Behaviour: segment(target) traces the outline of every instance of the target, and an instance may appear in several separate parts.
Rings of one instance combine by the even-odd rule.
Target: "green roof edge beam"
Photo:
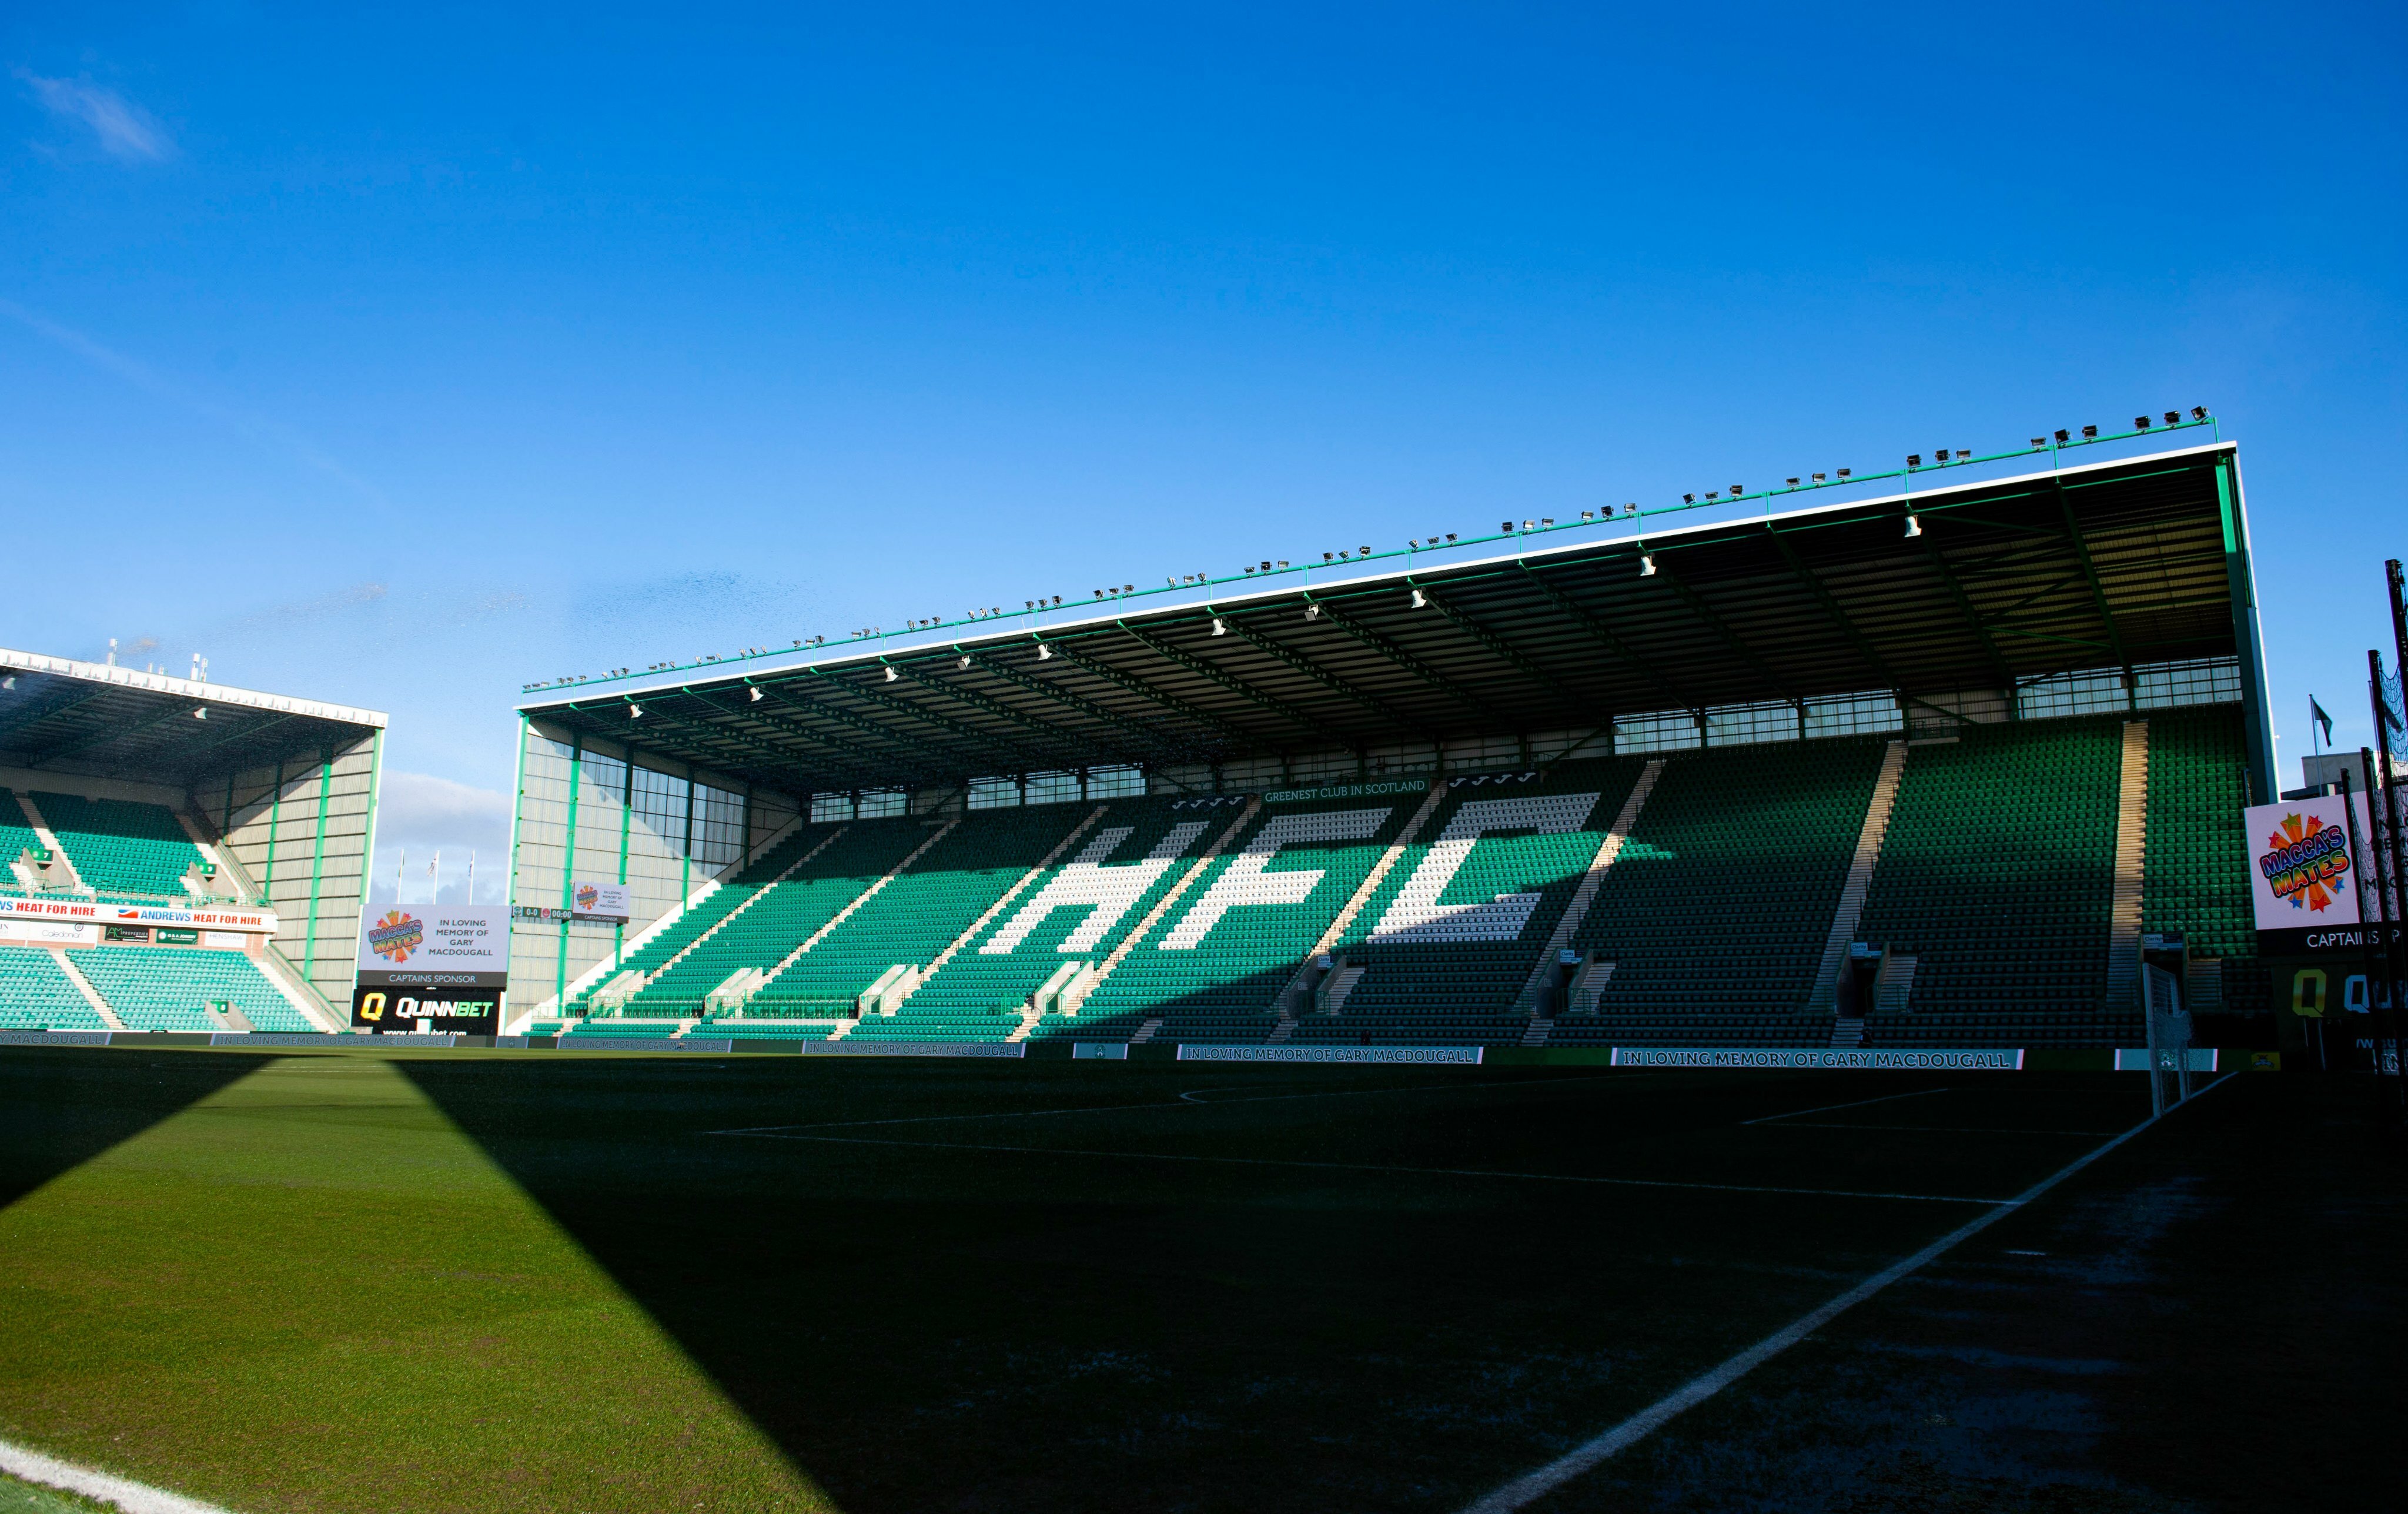
[[[176,717],[192,718],[192,708],[179,702],[128,726],[110,723],[27,754],[24,766],[36,769],[48,762],[131,736]]]
[[[112,691],[116,685],[97,684],[46,705],[18,714],[12,718],[0,721],[0,739],[4,739],[14,732],[72,709]]]
[[[838,767],[849,774],[854,771],[876,774],[886,771],[874,781],[881,781],[898,767],[930,779],[938,775],[907,760],[867,751],[754,706],[753,700],[733,709],[720,703],[707,692],[684,685],[679,691],[693,698],[718,714],[736,719],[752,720],[836,754]],[[759,686],[749,677],[744,681],[747,686]],[[764,701],[771,691],[765,689]]]
[[[1221,615],[1222,623],[1241,640],[1345,699],[1357,703],[1399,728],[1434,743],[1440,740],[1436,732],[1370,692],[1315,665],[1311,659],[1253,627],[1235,614]],[[1360,743],[1347,742],[1349,748],[1358,747]]]
[[[1027,747],[1010,737],[974,727],[916,700],[890,693],[878,685],[863,685],[831,677],[829,681],[845,692],[937,727],[986,750],[991,755],[980,760],[991,763],[1001,762],[1001,771],[1013,772],[1060,766],[1057,757],[1051,751]],[[908,664],[896,664],[882,656],[870,666],[891,670],[894,682],[915,670]],[[912,677],[913,686],[924,686],[916,676]]]
[[[1887,688],[1891,689],[1902,708],[1912,702],[1965,725],[1972,724],[1963,714],[1933,704],[1910,691],[1903,679],[1866,638],[1836,598],[1790,547],[1777,528],[1768,527],[1766,533],[1799,582],[1805,587]],[[1802,701],[1793,698],[1789,702],[1799,706],[1802,719]]]
[[[881,727],[824,699],[797,700],[774,682],[761,685],[797,708],[853,725],[867,734],[888,741],[923,742],[945,754],[953,761],[978,766],[992,766],[999,754],[1007,771],[1020,771],[1010,766],[1025,757],[1014,744],[964,726],[911,701],[897,699],[873,687],[853,684],[815,667],[804,670],[816,688],[854,696],[946,732],[950,739],[920,737]],[[896,762],[909,764],[909,757],[896,757]]]
[[[2062,485],[2057,491],[2059,510],[2065,527],[2066,539],[2073,550],[2108,640],[2109,649],[2122,671],[2128,704],[2136,696],[2136,683],[2132,661],[2124,646],[2121,633],[2110,607],[2107,596]]]
[[[1589,635],[1627,664],[1674,705],[1696,715],[1701,715],[1702,704],[1665,676],[1655,664],[1592,612],[1573,600],[1524,560],[1518,564],[1524,576],[1561,611],[1580,625]]]
[[[1923,526],[1923,540],[1926,555],[1944,588],[1978,641],[1994,672],[2001,681],[2001,690],[2010,691],[2014,687],[2014,676],[1995,640],[1949,565],[1934,536],[1934,527],[1948,516],[1935,514]]]
[[[2252,802],[2275,803],[2279,794],[2264,657],[2245,506],[2235,454],[2227,450],[2215,460],[2214,469],[2233,637],[2243,673],[2243,714]]]
[[[954,652],[981,671],[1042,698],[1070,708],[1090,718],[1121,728],[1138,741],[1157,760],[1164,758],[1182,761],[1194,758],[1193,749],[1165,736],[1159,729],[1121,714],[1072,692],[1030,676],[1005,664],[985,651],[970,651],[956,644]]]
[[[1323,615],[1361,643],[1371,648],[1499,729],[1511,729],[1515,722],[1485,700],[1426,663],[1421,658],[1385,634],[1372,629],[1344,613],[1330,599],[1315,598],[1308,589],[1302,596],[1307,602],[1320,605]]]
[[[1114,624],[1155,654],[1215,684],[1269,714],[1316,737],[1351,752],[1359,743],[1326,727],[1302,711],[1258,689],[1240,678],[1161,640],[1147,630],[1121,620]]]
[[[1052,726],[982,693],[931,675],[911,664],[891,664],[906,678],[946,698],[953,698],[1032,731],[1041,746],[1068,752],[1069,761],[1054,764],[1059,768],[1078,769],[1099,743],[1093,738],[1074,733],[1067,734],[1060,726]],[[1121,747],[1114,753],[1121,762],[1142,761],[1140,756]]]
[[[1668,553],[1659,549],[1652,555],[1656,568],[1656,576],[1673,594],[1784,702],[1799,706],[1802,698],[1729,627],[1703,598],[1671,570]],[[1690,707],[1702,719],[1702,707]]]
[[[1082,670],[1220,733],[1226,739],[1247,750],[1265,750],[1259,737],[1231,723],[1220,715],[1153,685],[1126,672],[1081,653],[1070,640],[1045,641],[1032,634],[1032,641]]]
[[[892,741],[896,734],[850,711],[814,699],[797,699],[783,685],[796,680],[774,681],[765,679],[757,685],[768,699],[804,714],[833,719],[879,741]],[[941,770],[931,768],[904,755],[893,755],[875,747],[859,748],[866,760],[886,767],[887,774],[874,778],[869,786],[881,786],[891,779],[893,770],[898,769],[930,782],[943,778]],[[816,734],[812,738],[836,750],[840,745],[833,738]]]
[[[1491,653],[1576,708],[1593,708],[1598,701],[1581,695],[1441,597],[1433,585],[1418,583],[1409,575],[1406,582],[1422,593],[1426,603],[1440,614]]]

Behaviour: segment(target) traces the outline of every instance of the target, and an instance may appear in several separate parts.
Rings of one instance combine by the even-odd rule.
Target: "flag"
[[[2311,695],[2311,723],[2322,726],[2323,742],[2329,745],[2332,741],[2331,717]]]
[[[2376,682],[2376,704],[2390,730],[2408,734],[2408,711],[2403,711],[2401,678],[2399,672],[2385,674],[2381,672],[2378,659]]]

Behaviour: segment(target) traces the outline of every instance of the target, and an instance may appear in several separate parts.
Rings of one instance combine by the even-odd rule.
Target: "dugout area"
[[[0,1049],[12,1348],[0,1369],[0,1435],[244,1508],[1460,1509],[2055,1173],[2147,1116],[2143,1080],[2101,1075],[1346,1069],[351,1052],[298,1055]],[[2372,1508],[2397,1507],[2382,1426],[2397,1421],[2402,1204],[2355,1080],[2232,1076],[1534,1508]]]

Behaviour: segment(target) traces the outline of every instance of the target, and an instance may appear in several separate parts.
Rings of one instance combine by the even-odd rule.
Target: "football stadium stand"
[[[715,876],[663,894],[629,934],[522,909],[515,957],[537,988],[516,993],[520,1028],[582,1040],[1223,1043],[1276,1045],[2083,1047],[2137,1044],[2141,953],[2184,952],[2186,991],[2200,1012],[2263,1013],[2266,980],[2253,959],[2239,810],[2272,786],[2234,450],[2216,443],[2077,469],[2049,450],[2046,471],[1690,528],[1558,546],[1516,537],[1497,555],[1308,586],[1265,573],[1219,599],[944,634],[549,693],[525,703],[519,897],[549,899],[574,875],[692,876],[698,796],[740,796]],[[628,810],[575,814],[624,790]],[[637,815],[645,785],[673,798]]]
[[[2171,965],[2200,1015],[2270,1012],[2246,901],[2242,806],[2276,797],[2236,449],[2221,440],[2083,464],[2080,442],[2041,440],[2019,469],[1920,471],[1897,493],[1826,503],[1796,484],[1694,526],[1643,510],[1412,544],[1401,563],[1252,564],[1243,575],[970,620],[533,691],[523,706],[509,1028],[580,1045],[1167,1043],[1295,1046],[1623,1046],[2100,1047],[2138,1043],[2141,964]],[[0,650],[0,1031],[299,1031],[344,1027],[372,831],[382,715],[127,669]],[[624,887],[629,917],[587,907]]]
[[[0,1030],[335,1031],[347,1020],[384,719],[378,714],[115,666],[0,649]]]

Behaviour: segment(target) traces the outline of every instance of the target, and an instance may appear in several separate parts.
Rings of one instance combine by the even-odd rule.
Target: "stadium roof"
[[[385,714],[90,662],[0,648],[0,766],[190,786],[205,777],[254,768],[350,743],[388,723]]]
[[[1908,704],[2051,673],[2240,655],[2255,634],[2235,612],[2233,584],[2249,582],[2234,445],[2219,443],[1960,484],[1945,469],[1911,474],[1907,493],[1597,541],[1513,540],[1501,554],[1309,584],[1291,575],[1212,586],[1183,604],[1067,607],[1042,627],[1014,614],[901,647],[862,642],[579,689],[520,705],[528,715],[794,792],[965,781],[968,777],[1126,762],[1160,766],[1600,726],[1618,715],[1889,689]]]

